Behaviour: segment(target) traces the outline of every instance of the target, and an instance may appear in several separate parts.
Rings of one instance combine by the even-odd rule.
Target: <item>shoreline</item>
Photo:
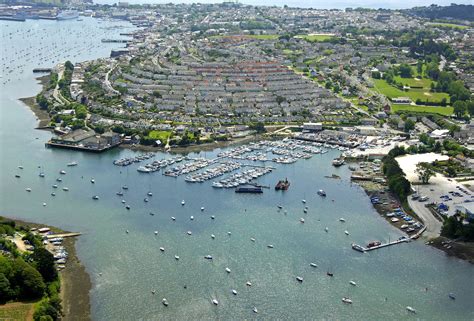
[[[19,98],[20,101],[28,107],[29,107],[32,112],[36,116],[38,123],[37,127],[34,129],[45,129],[51,120],[51,119],[47,111],[41,109],[36,102],[36,95],[31,97],[27,97]],[[50,75],[45,75],[35,78],[42,87],[40,93],[42,92],[46,85],[49,81]]]
[[[425,244],[444,252],[448,256],[452,256],[470,263],[474,265],[474,243],[464,242],[458,242],[439,235],[435,237],[429,237],[423,233],[419,237],[425,240]],[[369,198],[376,195],[382,198],[388,198],[388,204],[372,204],[372,206],[381,217],[386,220],[386,222],[405,234],[408,234],[397,226],[398,225],[391,222],[385,215],[392,211],[388,208],[391,204],[390,200],[395,200],[403,208],[402,204],[400,204],[396,197],[389,191],[384,191],[384,195],[379,192],[384,190],[382,184],[382,188],[370,188],[370,184],[380,185],[381,184],[370,182],[364,182],[360,181],[354,184],[359,185],[365,192]],[[424,220],[423,220],[411,210],[409,214],[425,224]]]
[[[60,318],[64,321],[91,321],[91,312],[90,297],[89,293],[92,288],[90,277],[84,266],[80,261],[77,255],[75,245],[76,245],[77,237],[64,238],[63,245],[69,254],[69,259],[64,269],[58,272],[60,283],[60,293],[61,303],[64,315]],[[56,227],[43,224],[28,222],[15,218],[3,216],[6,219],[12,220],[18,225],[33,228],[47,227],[56,233],[69,233]]]

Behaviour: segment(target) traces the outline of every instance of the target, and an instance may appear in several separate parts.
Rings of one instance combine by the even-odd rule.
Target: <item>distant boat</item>
[[[128,205],[127,205],[124,207],[128,210],[130,210],[130,206]]]
[[[99,200],[99,196],[98,195],[94,195],[92,198],[95,200]]]
[[[15,176],[16,178],[20,178],[21,176],[17,174]]]
[[[163,297],[162,302],[162,303],[164,306],[168,306],[169,303],[168,302],[165,297],[164,299]]]
[[[234,289],[232,289],[232,293],[233,295],[237,295],[239,293]]]
[[[74,161],[69,163],[68,162],[67,166],[72,167],[73,166],[77,166],[78,164],[78,163]]]
[[[58,182],[62,182],[62,179],[61,178],[57,178],[56,181]]]
[[[31,192],[32,189],[30,188],[26,188],[27,193],[28,192]]]
[[[323,197],[326,197],[326,192],[324,190],[320,189],[317,193],[319,195]]]
[[[355,283],[357,282],[352,281],[349,282],[349,283],[354,286],[358,285]]]
[[[212,303],[215,305],[218,305],[219,303],[217,299],[212,299]]]
[[[302,283],[303,281],[303,277],[297,276],[296,279],[298,282]]]
[[[66,171],[62,170],[61,169],[59,173],[62,175],[65,175],[66,173]]]
[[[144,202],[148,202],[149,201],[148,198],[144,198]]]
[[[342,300],[342,302],[350,304],[352,304],[352,300],[346,297],[343,297]]]
[[[249,239],[253,242],[255,242],[255,238],[253,238]]]
[[[43,202],[43,206],[46,206],[48,204],[44,203]]]
[[[275,187],[275,190],[284,190],[282,191],[288,190],[288,189],[290,185],[290,181],[289,183],[288,179],[284,179],[286,180],[279,180]]]
[[[63,191],[69,191],[69,188],[67,187],[63,187]]]
[[[407,306],[406,309],[407,310],[412,313],[416,314],[416,310],[412,307],[411,306]]]
[[[152,196],[153,195],[151,191],[147,193],[148,196]]]
[[[267,245],[267,248],[273,249],[275,247],[271,244]]]
[[[89,181],[93,184],[95,183],[95,182],[94,178],[93,178]]]
[[[173,257],[177,260],[179,260],[179,256],[177,255],[176,255]]]
[[[211,238],[214,239],[215,239],[215,235],[213,234],[211,234]]]
[[[213,216],[212,214],[211,219],[213,219],[214,221],[215,217],[214,214]]]
[[[123,185],[125,186],[122,186],[123,191],[124,190],[128,190],[128,186],[127,185]]]
[[[227,273],[231,273],[231,272],[230,268],[226,267],[225,270]]]
[[[252,284],[249,280],[248,282],[247,280],[246,285],[250,287],[251,285],[252,287]]]
[[[303,223],[305,222],[304,218],[300,218],[300,222]]]
[[[204,211],[206,209],[203,207],[201,207],[201,211]]]
[[[344,218],[340,218],[339,221],[341,222],[345,222],[345,219]]]
[[[214,258],[210,255],[206,255],[204,258],[208,260],[212,260]]]
[[[185,205],[185,201],[183,200],[182,199],[181,205],[184,206]]]
[[[190,220],[194,220],[194,216],[190,216]]]
[[[191,231],[187,231],[187,235],[192,235],[192,232]]]
[[[315,263],[310,263],[310,266],[316,268],[319,266]]]
[[[55,184],[51,186],[54,188],[58,188],[58,185]]]
[[[454,294],[453,293],[449,293],[448,296],[450,299],[455,300],[456,298]]]
[[[164,252],[165,250],[165,248],[163,247],[161,247],[159,248],[161,252]]]
[[[325,232],[328,232],[328,227],[325,227]]]
[[[255,313],[258,313],[258,311],[256,307],[253,307],[252,311]]]
[[[154,234],[157,235],[158,235],[158,231],[154,231]]]
[[[339,157],[341,158],[336,158],[332,161],[332,165],[336,167],[338,167],[344,165],[345,161],[343,157]]]
[[[175,217],[171,217],[171,218],[174,222],[176,219]]]
[[[349,235],[349,232],[346,230],[343,232],[347,235]]]
[[[116,193],[116,195],[121,196],[125,195],[123,193],[123,192],[120,191]]]

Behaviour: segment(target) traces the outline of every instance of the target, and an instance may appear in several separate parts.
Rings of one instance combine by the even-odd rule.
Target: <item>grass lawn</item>
[[[29,321],[33,320],[34,304],[30,303],[24,303],[14,302],[16,303],[11,303],[0,306],[0,320],[11,321]]]
[[[168,137],[170,137],[171,133],[172,132],[166,131],[160,131],[154,130],[149,132],[148,137],[155,140],[160,140],[163,144],[167,142]]]
[[[420,87],[420,86],[429,91],[431,87],[432,80],[425,78],[418,79],[416,78],[403,78],[399,76],[395,76],[394,79],[397,83],[401,83],[401,84],[410,86],[411,87]]]
[[[400,97],[408,97],[414,102],[418,99],[423,101],[434,102],[440,102],[445,97],[449,104],[449,95],[446,93],[433,93],[426,89],[411,89],[407,91],[403,91],[389,84],[383,79],[373,79],[374,87],[378,92],[386,96],[390,99]]]
[[[279,39],[277,38],[281,35],[275,34],[266,34],[262,35],[245,35],[248,37],[256,39],[265,40],[270,40]]]
[[[469,28],[468,26],[455,24],[449,23],[428,23],[429,26],[438,27],[445,27],[450,28],[463,30]]]
[[[313,42],[325,42],[335,37],[333,35],[325,34],[309,34],[307,35],[296,35],[295,38],[305,39],[305,40]]]
[[[449,116],[453,114],[453,108],[451,107],[426,106],[417,106],[398,104],[393,104],[391,108],[392,112],[403,111],[419,112],[430,113],[434,113],[446,116]]]

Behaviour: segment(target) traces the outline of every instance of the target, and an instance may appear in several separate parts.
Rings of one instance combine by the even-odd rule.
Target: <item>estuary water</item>
[[[93,320],[197,320],[201,319],[360,320],[474,320],[472,301],[474,293],[474,267],[417,241],[362,254],[351,249],[351,242],[365,244],[373,240],[389,241],[402,236],[375,212],[363,190],[350,182],[348,168],[334,169],[329,163],[340,153],[334,151],[289,165],[271,164],[276,170],[259,179],[260,184],[273,186],[280,179],[288,178],[291,182],[290,189],[284,193],[266,189],[262,195],[236,194],[231,190],[211,188],[211,182],[191,184],[182,179],[164,176],[159,172],[144,175],[135,170],[140,164],[123,167],[113,166],[112,160],[137,154],[129,150],[117,149],[101,154],[92,154],[44,148],[51,133],[33,129],[37,123],[34,115],[17,98],[35,95],[40,90],[30,70],[35,67],[48,67],[67,58],[75,62],[109,55],[112,45],[100,43],[100,38],[116,38],[128,25],[84,18],[84,21],[54,21],[0,22],[2,37],[2,55],[16,67],[12,73],[2,71],[0,105],[0,215],[57,226],[64,229],[84,233],[77,241],[78,256],[90,274],[93,285],[91,292]],[[27,62],[20,52],[24,51],[56,56],[45,65],[33,59]],[[187,156],[214,158],[220,150]],[[55,182],[60,170],[66,170],[62,183]],[[82,45],[93,47],[71,58]],[[326,198],[317,197],[316,191],[322,188],[328,193]],[[341,303],[342,296],[352,298],[352,306]],[[55,197],[50,196],[53,184],[60,184]],[[25,40],[33,28],[40,36]],[[122,197],[116,195],[123,185],[129,186]],[[333,173],[340,175],[341,180],[324,178]],[[417,309],[417,315],[407,312],[406,305]],[[155,158],[167,158],[173,155],[158,153]],[[168,308],[160,303],[165,296],[169,300]],[[148,190],[153,192],[148,202],[144,202]],[[71,161],[78,161],[78,166],[66,167]],[[130,211],[125,209],[122,198],[131,206]],[[204,255],[213,255],[213,261],[204,260]],[[449,292],[455,293],[456,301],[448,298]],[[296,275],[305,278],[302,283],[296,282]],[[219,300],[219,306],[212,305],[211,299]],[[318,268],[310,267],[311,262],[317,263]],[[286,211],[278,210],[277,205],[282,205]],[[38,177],[41,169],[46,177]],[[101,200],[91,200],[97,194]],[[358,286],[349,285],[352,279]],[[328,278],[326,271],[335,275]],[[302,211],[308,205],[308,214]],[[303,216],[305,224],[298,222]]]

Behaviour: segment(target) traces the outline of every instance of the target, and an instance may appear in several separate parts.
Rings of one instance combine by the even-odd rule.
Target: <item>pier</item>
[[[48,73],[52,71],[52,68],[34,68],[33,71],[33,73]]]
[[[62,238],[72,237],[76,237],[81,235],[81,233],[77,232],[72,232],[70,233],[51,234],[47,235],[46,236],[47,239]]]
[[[129,41],[130,40],[122,39],[101,39],[101,42],[104,43],[128,43]]]

